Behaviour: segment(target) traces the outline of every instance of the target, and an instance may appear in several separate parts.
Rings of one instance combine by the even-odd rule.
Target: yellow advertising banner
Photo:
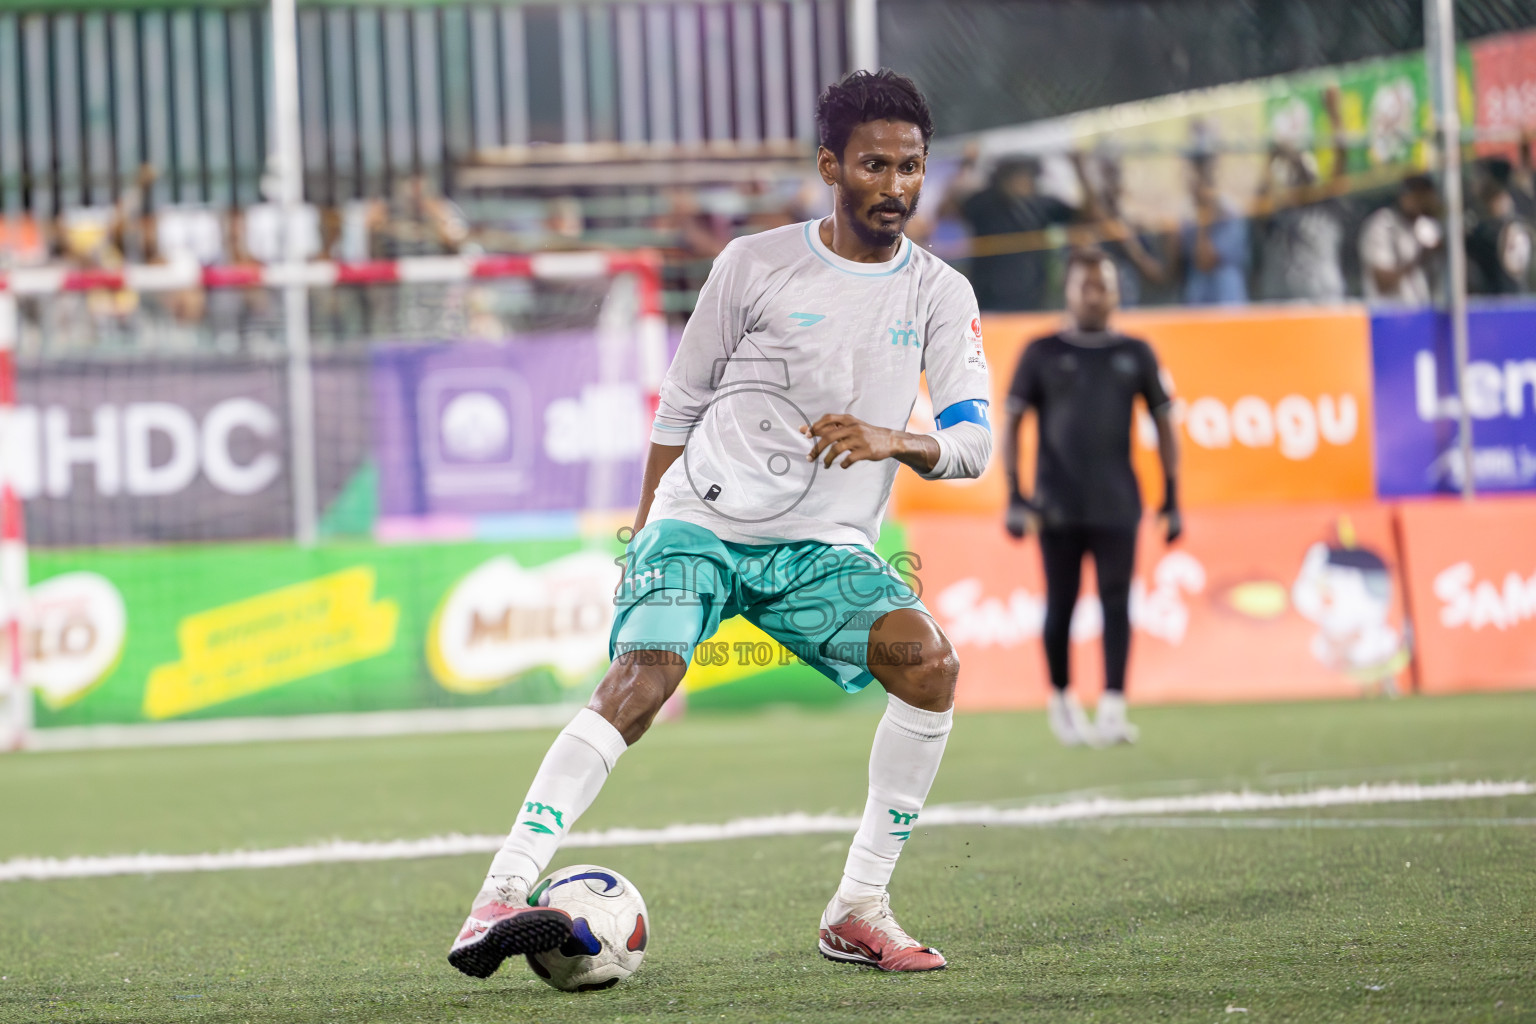
[[[143,713],[152,720],[182,715],[388,652],[394,643],[400,609],[394,601],[374,599],[376,575],[372,566],[357,566],[190,615],[183,619],[177,631],[182,660],[153,668],[144,690]]]

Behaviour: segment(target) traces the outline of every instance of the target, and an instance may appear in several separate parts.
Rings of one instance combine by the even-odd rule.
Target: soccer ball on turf
[[[616,871],[594,865],[575,865],[555,871],[540,883],[529,898],[530,904],[567,911],[573,920],[573,937],[556,950],[526,955],[531,969],[551,986],[564,991],[585,991],[611,987],[639,970],[649,940],[649,920],[644,900],[636,887]]]

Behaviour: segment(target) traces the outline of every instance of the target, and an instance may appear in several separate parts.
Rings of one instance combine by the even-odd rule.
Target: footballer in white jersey
[[[819,97],[817,168],[835,198],[833,216],[737,240],[717,259],[663,385],[611,637],[612,663],[591,700],[550,747],[448,959],[465,973],[486,977],[508,956],[555,948],[569,939],[572,925],[559,909],[527,905],[528,892],[628,746],[638,741],[682,679],[696,646],[713,636],[723,619],[741,614],[845,691],[878,682],[889,696],[871,751],[867,802],[840,881],[820,921],[818,948],[828,959],[890,971],[925,971],[945,967],[943,955],[910,937],[892,917],[886,888],[901,850],[913,833],[949,735],[959,665],[952,647],[909,583],[872,551],[895,475],[905,467],[927,479],[979,476],[989,458],[988,375],[975,299],[967,280],[905,237],[904,227],[918,205],[933,126],[926,102],[910,80],[885,70],[853,72]],[[939,429],[926,434],[905,430],[925,374]]]

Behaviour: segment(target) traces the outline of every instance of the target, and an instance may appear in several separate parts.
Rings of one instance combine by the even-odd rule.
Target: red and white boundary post
[[[15,750],[24,746],[32,726],[32,696],[26,684],[24,666],[28,577],[22,506],[13,487],[10,450],[15,402],[15,350],[19,332],[19,314],[14,296],[0,293],[0,626],[3,630],[4,654],[0,668],[0,694],[4,717],[0,722],[0,750]]]
[[[503,255],[419,257],[357,263],[318,262],[289,264],[201,267],[194,263],[130,266],[112,270],[24,269],[0,273],[0,295],[44,296],[101,289],[158,292],[198,288],[284,288],[296,285],[309,288],[400,283],[450,283],[512,278],[558,281],[634,275],[638,292],[635,337],[639,381],[654,407],[667,362],[665,317],[662,305],[661,259],[651,250],[587,251]]]
[[[400,283],[450,283],[513,278],[559,281],[633,275],[637,282],[638,298],[635,337],[639,381],[654,407],[667,362],[665,317],[662,305],[662,268],[659,254],[650,250],[586,251],[504,255],[419,257],[357,263],[319,262],[288,264],[200,267],[194,263],[131,266],[111,270],[23,269],[0,273],[0,296],[45,296],[102,289],[152,293],[197,288],[283,288],[296,285],[309,288]]]

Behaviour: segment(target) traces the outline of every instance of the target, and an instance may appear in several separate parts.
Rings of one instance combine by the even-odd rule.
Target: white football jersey
[[[799,430],[829,413],[847,413],[875,426],[905,430],[925,371],[935,412],[961,402],[989,399],[989,387],[976,300],[966,278],[904,237],[892,261],[862,264],[839,257],[823,243],[816,220],[734,240],[717,258],[661,388],[652,442],[687,447],[660,482],[648,520],[679,519],[704,527],[726,541],[758,545],[811,539],[829,544],[874,544],[899,464],[894,459],[826,468],[805,459],[813,443]]]

